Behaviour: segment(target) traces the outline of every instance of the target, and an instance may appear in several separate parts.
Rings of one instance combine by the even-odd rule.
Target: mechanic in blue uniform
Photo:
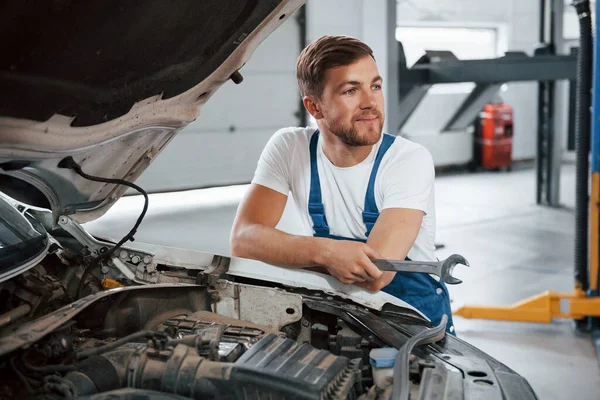
[[[354,284],[373,292],[381,290],[397,297],[419,309],[437,326],[445,313],[448,317],[447,332],[454,334],[448,292],[444,283],[427,274],[382,272],[370,260],[376,258],[425,260],[436,260],[434,243],[435,235],[434,167],[430,153],[423,147],[406,139],[383,133],[384,111],[383,83],[370,47],[355,38],[343,36],[324,36],[306,47],[299,56],[296,67],[297,80],[305,108],[315,120],[318,127],[293,127],[281,129],[272,136],[262,153],[250,188],[238,209],[231,235],[231,247],[233,255],[291,268],[303,268],[317,265],[325,267],[328,273],[346,284]],[[298,208],[301,224],[299,236],[276,229],[290,194]]]

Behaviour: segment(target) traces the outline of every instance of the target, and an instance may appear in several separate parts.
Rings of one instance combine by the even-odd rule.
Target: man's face
[[[319,106],[319,123],[323,125],[343,142],[350,146],[366,146],[375,144],[380,139],[384,121],[384,99],[382,91],[382,81],[375,62],[371,56],[365,56],[348,65],[330,69],[326,72],[324,89],[320,99],[315,100]]]

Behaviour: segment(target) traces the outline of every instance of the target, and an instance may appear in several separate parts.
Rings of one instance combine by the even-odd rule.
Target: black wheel
[[[513,164],[509,165],[506,169],[507,172],[512,172],[513,168],[512,169],[512,165]]]

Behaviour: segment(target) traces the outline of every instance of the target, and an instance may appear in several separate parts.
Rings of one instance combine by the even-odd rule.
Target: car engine
[[[88,298],[76,299],[83,268],[73,265],[65,267],[69,257],[59,250],[47,256],[43,263],[2,284],[0,298],[9,310],[0,321],[0,353],[16,336],[30,342],[7,353],[0,360],[0,399],[23,398],[46,399],[71,398],[111,399],[143,394],[149,398],[238,399],[284,398],[289,399],[363,399],[371,386],[371,398],[381,398],[386,388],[375,388],[368,363],[368,351],[379,344],[365,338],[337,316],[304,307],[303,317],[278,329],[215,313],[213,308],[227,293],[211,290],[211,285],[190,285],[161,287],[143,286],[121,293],[116,289],[105,291],[99,278],[95,277],[85,284],[86,291],[105,296],[81,305]],[[53,324],[58,326],[39,340],[32,339],[29,333],[44,330]],[[246,289],[254,285],[234,284]]]
[[[198,399],[244,398],[311,398],[318,399],[355,398],[357,367],[349,360],[278,335],[254,328],[221,324],[198,320],[194,316],[177,321],[185,326],[196,325],[191,334],[174,339],[165,331],[143,331],[85,350],[78,350],[75,354],[76,363],[68,368],[64,365],[56,366],[57,370],[68,371],[64,376],[46,375],[43,379],[45,389],[67,395],[91,395],[121,389],[125,387],[148,390]],[[25,370],[38,371],[42,368],[49,372],[53,366],[33,367],[34,355],[30,361],[25,354],[19,361]],[[160,326],[173,332],[172,320]],[[92,398],[109,398],[110,393]]]

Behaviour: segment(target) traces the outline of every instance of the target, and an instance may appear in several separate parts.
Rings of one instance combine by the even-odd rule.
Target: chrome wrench
[[[463,281],[451,275],[454,268],[457,264],[462,264],[468,267],[470,266],[467,260],[462,255],[454,254],[442,261],[413,261],[401,260],[373,259],[372,261],[379,269],[384,271],[407,272],[411,272],[433,274],[439,277],[443,281],[449,284],[459,284]]]

